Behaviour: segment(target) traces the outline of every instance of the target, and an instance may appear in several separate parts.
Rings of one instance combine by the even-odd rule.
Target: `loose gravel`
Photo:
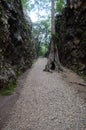
[[[67,83],[65,80],[62,80],[62,76],[55,72],[54,73],[44,72],[43,70],[47,61],[46,59],[39,58],[30,71],[27,75],[26,79],[23,80],[23,86],[22,88],[18,99],[14,105],[11,111],[10,110],[10,115],[11,115],[9,119],[1,130],[86,130],[86,97],[83,97],[82,94],[84,92],[81,92],[68,84]],[[85,89],[86,91],[86,88],[84,88]]]

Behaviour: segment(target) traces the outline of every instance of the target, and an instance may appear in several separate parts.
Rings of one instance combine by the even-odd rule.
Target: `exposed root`
[[[54,37],[53,35],[51,40],[50,47],[50,51],[48,61],[46,66],[45,67],[44,71],[51,72],[55,71],[60,72],[58,71],[63,71],[63,69],[60,63],[58,53],[57,44],[54,38]]]
[[[58,65],[53,62],[50,62],[48,61],[47,65],[46,65],[44,70],[42,70],[48,72],[52,73],[53,71],[57,71],[58,72],[63,71],[63,66],[62,68],[61,64]]]

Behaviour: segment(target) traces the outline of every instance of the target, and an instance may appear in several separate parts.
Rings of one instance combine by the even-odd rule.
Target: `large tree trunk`
[[[54,0],[51,0],[51,38],[50,49],[48,61],[46,66],[45,67],[45,71],[53,72],[51,71],[53,70],[57,71],[61,70],[61,67],[59,59],[57,46],[55,40],[55,15],[54,11],[55,13],[54,8]]]

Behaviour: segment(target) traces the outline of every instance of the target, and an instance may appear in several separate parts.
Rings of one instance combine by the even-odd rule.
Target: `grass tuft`
[[[7,96],[13,94],[13,92],[14,92],[16,87],[16,83],[12,82],[8,84],[7,88],[3,89],[0,90],[0,95],[3,96]]]

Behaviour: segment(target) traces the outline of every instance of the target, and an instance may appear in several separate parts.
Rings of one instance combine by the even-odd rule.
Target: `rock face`
[[[24,71],[28,68],[31,67],[33,59],[34,59],[35,55],[35,46],[33,42],[31,30],[32,29],[31,24],[31,22],[28,22],[28,20],[24,15],[21,3],[21,0],[15,0],[11,1],[7,0],[0,0],[0,88],[2,88],[7,87],[10,83],[15,81],[17,76],[20,72]]]
[[[56,31],[58,34],[57,42],[58,46],[59,53],[60,59],[62,64],[72,69],[81,70],[86,73],[86,1],[84,0],[67,0],[67,5],[64,9],[62,13],[62,14],[56,16]]]

